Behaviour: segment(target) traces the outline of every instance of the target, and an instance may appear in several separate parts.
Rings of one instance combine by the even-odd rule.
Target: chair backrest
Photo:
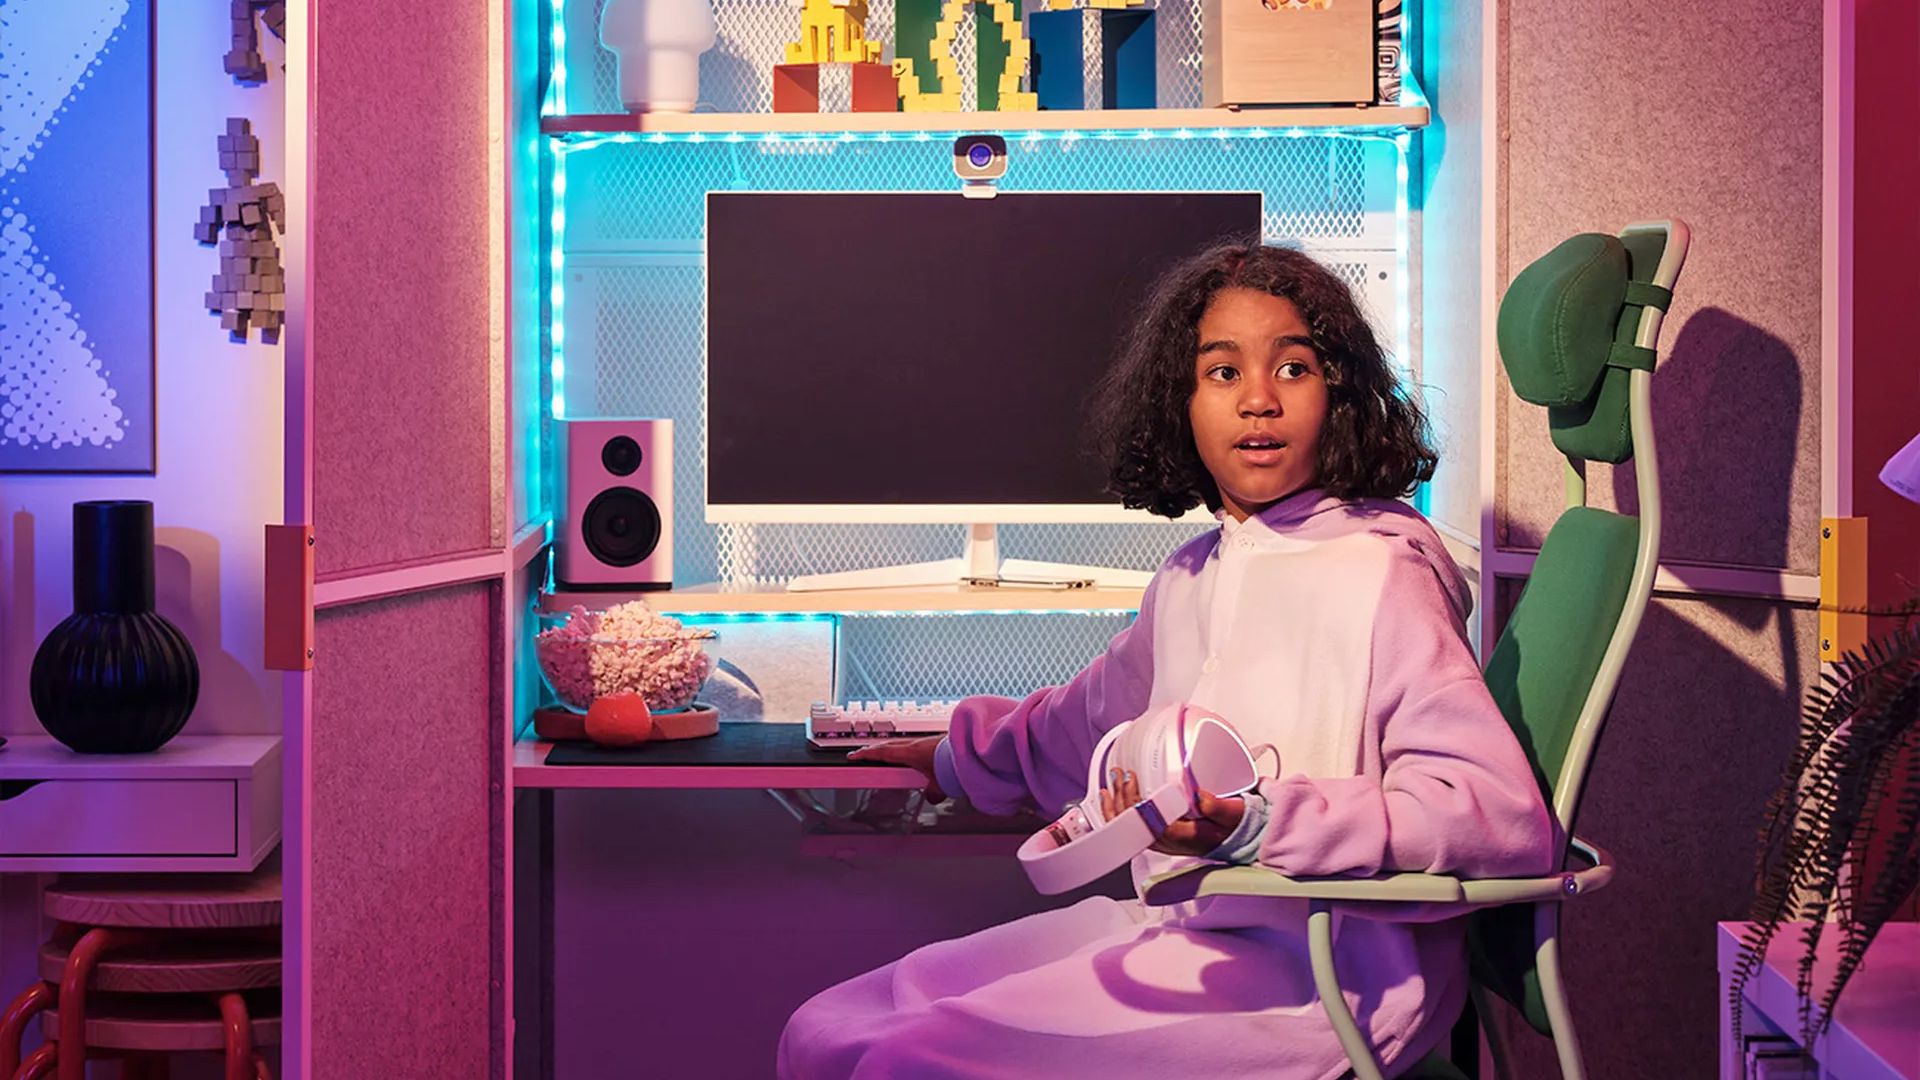
[[[1685,223],[1671,221],[1629,227],[1620,237],[1582,233],[1522,270],[1501,302],[1498,324],[1500,354],[1517,396],[1547,408],[1553,443],[1567,458],[1567,506],[1548,533],[1524,589],[1484,667],[1489,690],[1526,750],[1559,824],[1571,838],[1587,771],[1627,655],[1649,599],[1657,565],[1661,514],[1650,396],[1655,342],[1690,240]],[[1475,978],[1520,1008],[1537,1030],[1550,1032],[1533,967],[1536,930],[1532,904],[1481,912],[1472,922]],[[1585,506],[1584,465],[1586,461],[1634,462],[1639,515],[1630,516]]]

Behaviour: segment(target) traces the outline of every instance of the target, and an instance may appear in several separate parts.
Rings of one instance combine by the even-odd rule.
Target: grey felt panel
[[[1572,232],[1618,229],[1632,221],[1677,215],[1694,226],[1695,242],[1666,326],[1654,400],[1667,510],[1665,558],[1814,572],[1817,567],[1820,322],[1821,11],[1817,5],[1781,5],[1745,0],[1686,5],[1637,0],[1602,5],[1516,0],[1507,10],[1504,281]],[[1535,547],[1562,502],[1558,460],[1548,446],[1543,412],[1515,402],[1502,385],[1500,516],[1511,546]],[[1630,478],[1611,479],[1598,468],[1589,483],[1595,505],[1632,504]]]

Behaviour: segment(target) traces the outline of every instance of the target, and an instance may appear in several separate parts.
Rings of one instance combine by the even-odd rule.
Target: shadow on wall
[[[1570,996],[1588,1070],[1594,1076],[1711,1076],[1717,1051],[1718,999],[1714,923],[1748,916],[1757,832],[1766,802],[1795,743],[1800,698],[1814,671],[1815,612],[1764,599],[1656,597],[1642,623],[1591,771],[1576,830],[1617,854],[1621,872],[1609,889],[1569,908],[1564,937]],[[1795,462],[1801,403],[1800,365],[1783,341],[1724,310],[1709,307],[1688,318],[1655,381],[1655,409],[1665,521],[1662,550],[1682,558],[1785,567],[1795,467],[1818,478],[1815,464]],[[1519,1076],[1558,1076],[1547,1040],[1525,1035],[1512,1041]],[[1614,469],[1613,497],[1623,509],[1637,509],[1630,465]]]
[[[200,690],[197,704],[183,734],[209,734],[259,732],[258,719],[267,709],[262,689],[242,661],[226,650],[222,627],[222,594],[220,578],[220,547],[217,537],[201,531],[178,527],[160,527],[155,530],[156,611],[180,628],[192,643],[200,669]]]
[[[39,733],[31,707],[28,686],[31,660],[40,636],[36,629],[37,607],[35,541],[36,523],[33,515],[24,509],[15,510],[8,525],[10,572],[5,588],[7,602],[4,612],[0,612],[0,732]]]
[[[1802,403],[1802,366],[1783,340],[1723,309],[1709,306],[1689,316],[1659,366],[1654,380],[1653,411],[1661,465],[1663,504],[1662,551],[1677,560],[1787,569],[1793,545],[1788,532],[1795,487],[1818,487],[1818,461],[1797,462]],[[1638,510],[1630,467],[1615,469],[1615,501],[1626,513]]]

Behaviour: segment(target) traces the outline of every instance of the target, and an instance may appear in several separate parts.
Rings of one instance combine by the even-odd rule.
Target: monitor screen
[[[1089,451],[1089,399],[1156,276],[1176,262],[1219,240],[1258,237],[1262,209],[1260,193],[1007,193],[976,200],[953,193],[710,193],[707,208],[707,502],[710,521],[1005,522],[1145,520],[1104,492],[1105,466]]]

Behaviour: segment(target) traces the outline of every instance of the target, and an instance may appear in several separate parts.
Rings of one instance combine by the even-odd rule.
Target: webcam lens
[[[975,168],[985,168],[992,160],[992,151],[990,147],[981,143],[976,143],[968,148],[967,157],[970,164]]]

